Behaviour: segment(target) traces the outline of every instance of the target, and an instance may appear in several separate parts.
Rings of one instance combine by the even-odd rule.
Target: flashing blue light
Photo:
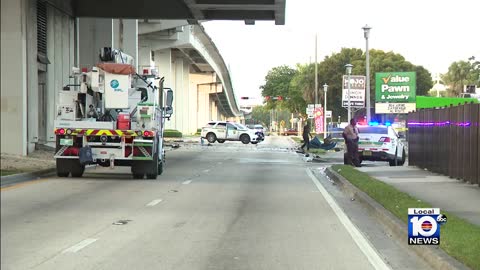
[[[386,126],[391,126],[391,122],[388,121],[386,122],[385,123]]]
[[[373,126],[377,126],[380,124],[376,121],[372,121],[368,123],[370,124],[368,125]]]

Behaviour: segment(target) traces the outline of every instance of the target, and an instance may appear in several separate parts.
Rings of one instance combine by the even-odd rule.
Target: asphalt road
[[[113,171],[107,168],[90,169],[83,178],[50,178],[1,189],[1,269],[106,269],[110,270],[133,269],[387,269],[423,269],[424,265],[394,244],[378,229],[372,230],[372,219],[356,217],[362,210],[341,209],[348,206],[348,199],[337,205],[340,195],[325,187],[325,179],[318,180],[309,169],[319,164],[307,163],[297,154],[292,151],[293,143],[285,137],[267,137],[267,141],[255,146],[232,142],[210,146],[189,145],[168,153],[166,171],[156,180],[133,180],[127,168],[118,167]],[[348,218],[349,213],[357,213],[352,218]],[[355,227],[351,220],[359,223]]]

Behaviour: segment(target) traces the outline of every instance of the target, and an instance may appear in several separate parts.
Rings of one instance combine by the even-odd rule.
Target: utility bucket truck
[[[141,179],[145,176],[149,179],[155,179],[163,172],[165,161],[165,152],[163,144],[163,135],[165,123],[165,119],[170,119],[173,112],[173,89],[163,87],[164,78],[159,78],[154,69],[146,68],[141,76],[135,72],[133,65],[133,58],[118,50],[103,47],[100,51],[100,63],[90,69],[83,69],[73,68],[73,73],[71,77],[76,78],[77,84],[67,84],[59,94],[56,107],[57,113],[55,122],[56,148],[55,157],[58,177],[82,177],[86,165],[94,164],[112,168],[116,166],[130,166],[132,175],[136,179]]]

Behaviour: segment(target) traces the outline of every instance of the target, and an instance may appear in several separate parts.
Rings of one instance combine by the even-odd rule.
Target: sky
[[[338,0],[334,1],[304,0],[286,0],[286,24],[281,26],[275,25],[273,21],[257,21],[255,25],[245,25],[243,21],[212,21],[202,24],[218,48],[229,68],[237,97],[245,96],[257,98],[239,104],[260,103],[261,91],[259,87],[265,83],[264,78],[271,68],[285,64],[293,67],[298,63],[315,62],[315,35],[317,35],[317,58],[319,63],[325,56],[340,52],[341,48],[358,48],[365,50],[366,44],[362,28],[367,24],[371,27],[369,42],[369,48],[397,53],[402,55],[413,64],[422,66],[432,73],[446,73],[451,63],[462,60],[467,61],[472,55],[480,60],[480,1],[470,0],[400,0],[396,1],[382,0]]]

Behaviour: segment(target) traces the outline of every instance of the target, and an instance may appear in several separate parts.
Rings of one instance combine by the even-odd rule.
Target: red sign
[[[324,131],[324,117],[323,108],[321,107],[317,107],[314,111],[315,129],[316,133],[323,133]]]

